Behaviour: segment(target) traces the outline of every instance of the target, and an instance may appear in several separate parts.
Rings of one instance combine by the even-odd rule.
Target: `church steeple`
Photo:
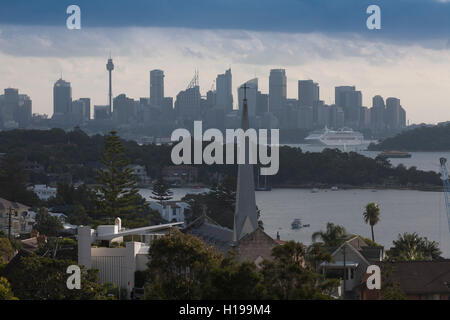
[[[255,192],[253,172],[253,165],[249,163],[249,144],[246,140],[245,145],[245,149],[246,159],[245,164],[238,164],[238,170],[237,185],[236,202],[234,220],[234,224],[233,241],[236,242],[246,235],[255,231],[258,227],[255,196]],[[245,131],[249,128],[248,108],[246,94],[246,89],[250,87],[245,84],[241,87],[244,91],[243,105],[242,112],[241,128]]]

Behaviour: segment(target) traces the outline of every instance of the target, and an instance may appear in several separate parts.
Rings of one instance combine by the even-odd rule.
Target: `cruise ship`
[[[325,129],[321,131],[313,131],[310,135],[304,139],[312,144],[320,144],[328,146],[353,146],[360,145],[364,144],[364,138],[362,133],[358,132],[346,127],[338,130],[330,130],[325,127]]]

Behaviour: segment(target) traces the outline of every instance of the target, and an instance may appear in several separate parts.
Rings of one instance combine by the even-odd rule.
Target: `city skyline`
[[[164,2],[137,0],[129,7],[120,3],[98,4],[83,0],[77,2],[81,11],[81,30],[70,30],[66,28],[67,4],[52,0],[33,1],[4,1],[0,19],[0,88],[18,88],[30,95],[36,112],[51,114],[52,100],[48,90],[61,75],[72,83],[74,98],[90,96],[94,105],[106,105],[108,84],[105,80],[104,59],[111,55],[115,63],[113,96],[124,93],[135,99],[148,96],[148,71],[156,69],[164,70],[166,83],[165,96],[173,97],[187,86],[195,70],[200,70],[199,84],[203,95],[211,87],[216,76],[230,68],[234,69],[232,94],[236,95],[237,85],[254,78],[259,78],[259,91],[268,93],[269,81],[268,76],[270,69],[287,69],[287,98],[296,98],[296,81],[302,79],[312,79],[320,84],[321,99],[329,104],[333,103],[334,86],[355,86],[363,93],[362,104],[369,107],[372,96],[399,97],[407,109],[410,123],[436,123],[450,119],[450,100],[447,95],[450,73],[441,72],[450,66],[450,22],[447,18],[450,13],[450,0],[376,1],[381,11],[381,30],[369,30],[366,26],[368,2],[353,0],[341,1],[338,7],[330,0],[318,0],[313,4],[306,0],[259,1],[249,0],[244,3],[235,0],[186,3],[181,0],[168,0]],[[239,105],[234,97],[233,106]]]
[[[186,87],[196,67],[200,66],[200,87],[204,96],[217,75],[232,66],[233,72],[233,95],[236,96],[237,84],[243,83],[256,76],[259,80],[259,87],[262,92],[268,92],[269,73],[270,69],[285,68],[287,79],[287,98],[297,98],[297,81],[301,79],[312,79],[321,85],[321,99],[328,103],[333,103],[334,87],[341,85],[353,85],[363,92],[363,105],[370,106],[372,97],[376,95],[399,97],[408,111],[408,118],[411,123],[435,123],[447,120],[450,116],[445,89],[445,81],[433,82],[432,74],[443,68],[442,61],[450,63],[450,55],[443,51],[440,58],[433,62],[434,69],[426,70],[421,63],[414,69],[410,66],[404,67],[406,74],[383,70],[396,63],[388,62],[383,68],[371,66],[380,57],[376,57],[362,68],[363,72],[352,73],[352,64],[362,63],[363,58],[353,58],[343,57],[338,61],[331,59],[330,63],[314,62],[307,65],[298,65],[286,63],[261,65],[238,63],[227,63],[220,59],[202,59],[201,55],[205,48],[197,52],[198,57],[186,47],[175,51],[166,50],[167,55],[137,59],[136,55],[116,55],[112,52],[116,67],[114,73],[113,97],[123,93],[136,99],[148,96],[149,87],[148,72],[153,69],[161,69],[165,71],[166,95],[175,97],[178,92]],[[52,114],[52,99],[49,89],[62,72],[63,77],[72,83],[74,98],[89,96],[95,105],[106,105],[108,85],[104,64],[107,53],[96,52],[96,56],[86,56],[61,58],[57,57],[45,57],[11,56],[0,53],[6,63],[0,67],[5,75],[0,81],[0,88],[17,87],[30,95],[33,100],[34,112]],[[33,74],[40,74],[40,80],[37,84],[34,77],[25,78],[14,69],[26,69]],[[257,40],[261,35],[244,33],[248,41]],[[386,81],[377,81],[378,76],[391,74]],[[431,54],[439,54],[433,50],[421,48]],[[448,77],[450,82],[450,75],[439,75],[439,79]],[[180,59],[186,63],[172,63]],[[208,60],[211,64],[201,63],[202,60]],[[310,41],[299,35],[301,41]],[[168,31],[159,30],[156,34],[160,34]],[[429,112],[430,104],[435,112]],[[281,60],[274,58],[265,61]],[[295,34],[286,36],[296,38]],[[233,105],[238,103],[235,97]],[[396,71],[399,67],[392,66]],[[431,55],[428,59],[435,57]]]

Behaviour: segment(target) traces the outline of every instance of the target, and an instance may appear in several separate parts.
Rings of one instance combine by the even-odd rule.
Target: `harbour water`
[[[370,202],[375,202],[381,207],[381,213],[380,220],[374,228],[375,240],[387,248],[391,247],[398,234],[405,232],[415,232],[432,240],[439,242],[445,257],[450,257],[450,236],[445,209],[444,194],[440,192],[428,192],[409,190],[380,190],[376,191],[360,189],[342,190],[333,191],[329,190],[320,190],[316,194],[306,189],[274,189],[270,192],[256,192],[256,201],[261,213],[261,218],[264,224],[265,231],[272,236],[279,232],[282,240],[295,240],[310,245],[312,233],[319,230],[325,230],[327,222],[331,222],[344,226],[349,234],[358,234],[370,238],[370,226],[364,223],[362,215],[365,205]],[[310,224],[310,227],[297,230],[291,230],[291,222],[296,218],[301,218],[303,224]]]
[[[348,233],[359,234],[365,237],[370,237],[370,227],[364,223],[362,216],[365,205],[370,202],[377,202],[381,208],[381,215],[379,223],[374,227],[375,240],[387,248],[392,247],[392,241],[396,239],[399,233],[408,232],[417,232],[421,236],[425,236],[431,240],[438,241],[445,257],[450,257],[450,235],[445,210],[444,195],[440,192],[428,192],[409,190],[373,190],[357,189],[332,191],[324,190],[314,193],[307,189],[274,189],[269,192],[256,192],[256,199],[257,205],[261,211],[261,217],[266,232],[274,238],[279,231],[282,240],[295,240],[310,245],[312,233],[319,230],[325,230],[327,222],[331,222],[344,226]],[[192,189],[178,188],[173,190],[174,194],[174,200],[178,200],[188,193],[198,193],[208,191],[204,189]],[[297,230],[291,230],[291,223],[296,218],[301,218],[304,224],[310,224],[310,227]],[[141,194],[148,200],[152,190],[142,189]]]
[[[365,205],[370,202],[376,202],[381,208],[381,219],[374,229],[376,241],[389,249],[392,245],[392,241],[396,239],[401,232],[417,232],[420,236],[424,236],[431,240],[439,242],[444,256],[450,258],[450,234],[445,209],[444,194],[440,192],[428,192],[409,190],[377,190],[357,189],[332,191],[328,190],[320,190],[316,194],[306,189],[274,189],[270,192],[256,192],[256,201],[259,208],[266,232],[274,238],[279,231],[282,240],[295,240],[310,245],[312,233],[319,230],[325,230],[327,222],[331,222],[344,226],[349,233],[370,237],[370,227],[364,223],[362,216]],[[447,157],[450,161],[450,152],[411,152],[412,158],[389,159],[394,167],[401,163],[408,167],[415,166],[420,170],[440,172],[439,157]],[[173,190],[173,200],[178,200],[188,193],[204,193],[208,189],[198,189],[178,188]],[[369,157],[375,158],[380,152],[366,150],[367,145],[347,147],[345,151],[354,151]],[[326,147],[314,145],[289,145],[293,147],[299,147],[305,152],[320,152]],[[310,224],[310,227],[297,230],[291,230],[291,222],[297,218],[301,218],[304,224]],[[147,200],[151,194],[151,190],[142,189],[141,193]],[[344,147],[339,148],[344,151]]]

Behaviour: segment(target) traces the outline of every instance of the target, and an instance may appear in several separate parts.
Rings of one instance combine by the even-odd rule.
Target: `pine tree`
[[[153,187],[152,194],[151,198],[157,201],[162,205],[163,205],[164,201],[169,201],[167,200],[173,199],[172,198],[169,187],[165,182],[162,177],[159,177],[157,181],[155,183]]]
[[[127,167],[130,160],[126,158],[124,147],[120,139],[117,135],[115,131],[111,131],[106,138],[105,148],[102,156],[101,161],[105,168],[97,170],[97,193],[96,197],[97,211],[99,216],[108,218],[123,217],[131,213],[141,213],[145,210],[145,205],[141,197],[138,193],[137,181],[133,174],[131,169]]]

